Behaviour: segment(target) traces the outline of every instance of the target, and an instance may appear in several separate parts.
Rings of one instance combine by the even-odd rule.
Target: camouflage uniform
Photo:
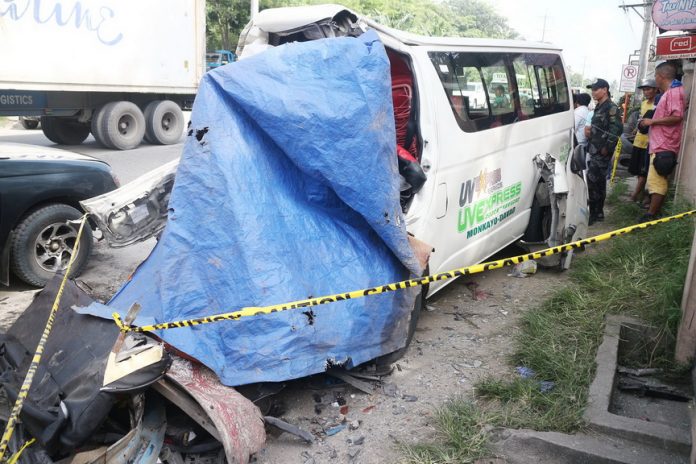
[[[607,171],[613,155],[616,145],[623,130],[623,125],[620,118],[618,106],[608,99],[595,108],[591,123],[592,125],[589,146],[590,159],[588,163],[587,176],[589,196],[590,216],[591,223],[603,217],[603,208],[606,195],[606,181]],[[606,154],[602,155],[602,149],[606,149]]]

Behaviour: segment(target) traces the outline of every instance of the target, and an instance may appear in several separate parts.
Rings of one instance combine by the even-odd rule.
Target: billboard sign
[[[652,10],[652,18],[657,27],[663,30],[677,31],[696,30],[696,0],[655,0]]]

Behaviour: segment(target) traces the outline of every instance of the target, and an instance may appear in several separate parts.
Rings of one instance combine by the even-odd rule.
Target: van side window
[[[439,76],[455,117],[461,129],[467,132],[474,132],[509,124],[522,120],[538,117],[569,110],[568,88],[560,57],[554,54],[534,53],[515,54],[509,53],[447,52],[429,52],[429,56]]]

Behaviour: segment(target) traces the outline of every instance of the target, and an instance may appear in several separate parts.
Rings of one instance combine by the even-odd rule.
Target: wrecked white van
[[[241,60],[277,45],[341,36],[358,36],[371,28],[377,32],[386,49],[390,64],[394,124],[402,184],[401,203],[409,233],[434,247],[426,272],[432,274],[481,262],[509,244],[520,240],[530,247],[548,248],[586,237],[588,215],[586,186],[582,169],[584,163],[571,157],[574,118],[570,104],[571,98],[560,51],[543,44],[501,40],[421,37],[390,29],[362,18],[339,5],[314,6],[263,10],[242,32],[237,52]],[[114,192],[83,202],[111,246],[124,246],[160,233],[165,225],[176,166],[174,162]],[[437,281],[418,296],[412,309],[405,346],[412,339],[424,297],[435,293],[450,281]],[[544,264],[568,267],[572,254],[551,256]],[[399,358],[401,349],[391,359]]]
[[[402,203],[410,233],[436,248],[429,261],[430,274],[480,262],[519,239],[530,247],[555,246],[586,237],[588,216],[586,187],[581,163],[571,158],[573,119],[570,92],[560,50],[545,44],[506,40],[423,37],[384,27],[335,4],[271,9],[261,11],[241,34],[237,54],[242,59],[284,43],[342,36],[356,36],[371,28],[378,32],[390,60],[395,124],[399,151],[417,162],[425,175],[423,185],[402,184]],[[174,162],[107,196],[84,202],[112,246],[123,246],[159,233],[166,222],[166,205],[176,166]],[[571,255],[554,255],[547,264],[569,266]],[[442,281],[429,285],[430,296],[450,281]]]
[[[412,154],[428,178],[419,190],[405,188],[402,199],[409,231],[436,249],[430,258],[429,273],[435,273],[480,262],[499,250],[520,239],[530,246],[554,246],[586,237],[588,216],[586,184],[580,164],[571,159],[573,119],[570,91],[560,50],[547,44],[505,40],[425,37],[387,28],[335,4],[262,10],[247,26],[240,36],[237,54],[242,59],[274,46],[290,42],[359,34],[370,28],[376,30],[386,48],[390,60],[397,144]],[[555,264],[568,267],[570,255],[555,256]],[[429,294],[435,293],[449,281],[430,284]]]

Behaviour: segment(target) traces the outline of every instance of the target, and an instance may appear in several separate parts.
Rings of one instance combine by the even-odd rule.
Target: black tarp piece
[[[26,429],[52,456],[69,452],[82,443],[98,428],[109,412],[114,402],[114,396],[99,391],[103,381],[107,357],[118,335],[117,325],[101,319],[77,314],[70,308],[74,305],[85,307],[94,301],[70,280],[66,284],[54,325],[20,417]],[[23,381],[37,345],[43,331],[63,276],[56,276],[46,286],[6,333],[0,336],[0,381],[12,405]]]
[[[119,333],[116,325],[111,321],[76,313],[71,306],[88,306],[94,301],[72,282],[67,281],[52,331],[49,337],[37,372],[20,416],[25,431],[36,439],[52,458],[68,454],[92,437],[106,418],[115,402],[116,396],[101,390],[107,358]],[[0,335],[0,384],[7,394],[11,407],[16,398],[47,320],[63,276],[56,276],[37,296],[32,303],[5,334]],[[137,383],[148,385],[162,376],[171,362],[168,357],[164,362],[149,371],[149,378],[144,379],[143,372],[136,373]]]

